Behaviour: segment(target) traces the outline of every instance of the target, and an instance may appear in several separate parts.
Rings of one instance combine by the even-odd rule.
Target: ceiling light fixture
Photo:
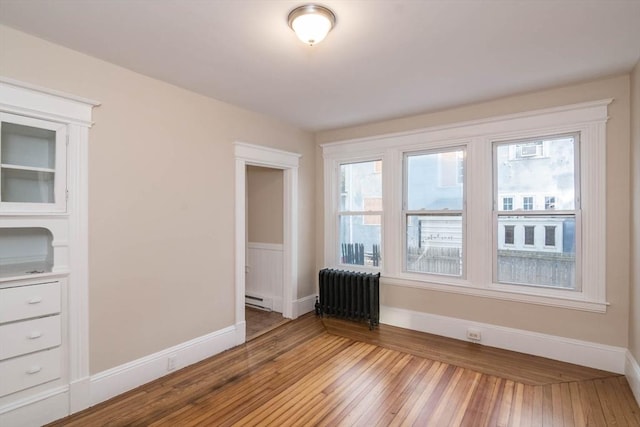
[[[317,44],[322,41],[335,25],[336,21],[336,16],[331,10],[325,7],[313,4],[307,4],[296,8],[291,11],[288,16],[288,24],[302,42],[311,45]]]

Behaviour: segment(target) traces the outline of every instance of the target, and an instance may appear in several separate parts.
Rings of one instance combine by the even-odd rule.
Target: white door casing
[[[245,342],[246,334],[246,328],[244,312],[245,296],[245,265],[247,245],[246,234],[246,167],[250,165],[283,170],[284,185],[283,210],[283,318],[294,318],[294,312],[293,305],[297,294],[298,198],[298,169],[300,154],[275,149],[241,142],[235,142],[235,157],[236,161],[235,178],[235,238],[236,242],[235,263],[235,324],[239,331],[239,344]]]

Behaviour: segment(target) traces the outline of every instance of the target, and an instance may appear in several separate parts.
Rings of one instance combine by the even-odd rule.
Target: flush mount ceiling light
[[[289,13],[288,20],[289,25],[301,41],[307,44],[312,45],[316,44],[322,41],[335,25],[336,17],[334,13],[329,9],[325,7],[313,4],[308,4],[296,8]]]

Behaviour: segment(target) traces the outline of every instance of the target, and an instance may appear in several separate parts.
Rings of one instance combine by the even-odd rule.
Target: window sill
[[[608,302],[587,299],[582,294],[572,291],[576,296],[572,298],[568,295],[556,296],[533,294],[525,289],[516,289],[510,290],[498,289],[498,285],[491,284],[484,287],[472,286],[471,282],[463,279],[451,278],[445,278],[437,282],[424,280],[405,276],[386,276],[382,275],[381,280],[382,285],[407,287],[431,290],[466,295],[532,304],[600,313],[606,313]]]
[[[382,269],[382,266],[375,267],[373,266],[366,266],[355,264],[338,264],[334,266],[329,266],[325,268],[329,268],[339,270],[352,271],[356,272],[376,274],[377,273],[381,273]]]

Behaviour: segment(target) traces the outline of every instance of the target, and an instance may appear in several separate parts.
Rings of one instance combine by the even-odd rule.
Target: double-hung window
[[[606,124],[609,99],[394,134],[323,144],[325,197],[324,236],[325,266],[353,270],[375,270],[380,272],[390,293],[398,286],[601,312],[606,311]]]
[[[494,213],[498,236],[503,232],[505,237],[498,240],[495,256],[495,281],[499,283],[534,286],[540,286],[578,290],[576,250],[580,227],[576,226],[580,210],[578,161],[579,157],[579,134],[546,137],[536,141],[511,141],[494,143],[494,197],[496,209]],[[543,146],[547,149],[544,157],[518,157],[510,160],[509,151],[522,147]],[[521,211],[505,210],[502,194],[522,195],[524,202]],[[533,196],[524,196],[531,193],[552,194],[557,196],[545,196],[545,205],[539,207],[533,204]],[[511,246],[504,245],[515,228],[516,238]],[[518,228],[522,234],[522,241],[517,238]]]
[[[405,271],[413,272],[463,277],[464,217],[464,148],[457,147],[417,153],[404,153],[404,190],[403,213],[405,229]]]
[[[378,267],[381,261],[382,215],[382,160],[377,160],[352,163],[344,163],[339,165],[340,190],[338,212],[338,229],[339,264]]]

